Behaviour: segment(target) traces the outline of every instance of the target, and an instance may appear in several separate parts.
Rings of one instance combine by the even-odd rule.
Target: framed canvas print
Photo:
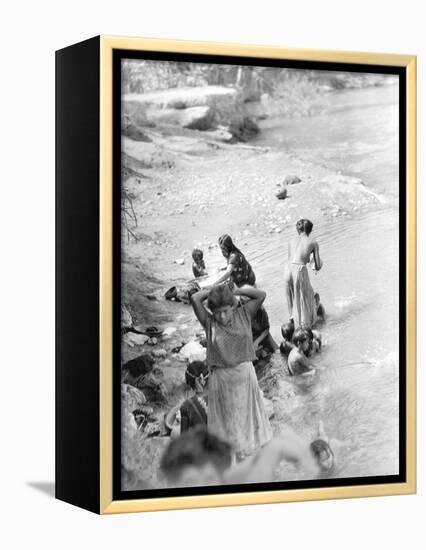
[[[56,52],[56,90],[57,157],[56,286],[57,315],[56,352],[56,497],[98,513],[107,513],[400,494],[415,492],[416,110],[415,56],[106,37],[97,37]]]

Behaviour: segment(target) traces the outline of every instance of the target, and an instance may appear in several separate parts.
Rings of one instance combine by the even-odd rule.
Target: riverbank
[[[122,144],[127,166],[132,166],[132,173],[127,175],[124,186],[132,204],[132,214],[127,220],[130,233],[123,228],[123,300],[132,315],[134,325],[176,330],[167,338],[159,338],[154,345],[132,346],[124,339],[122,347],[123,363],[144,353],[155,353],[155,378],[165,392],[162,402],[147,403],[153,407],[148,429],[157,436],[146,439],[146,433],[137,432],[137,437],[141,439],[138,455],[143,457],[138,468],[148,486],[158,484],[157,471],[160,457],[167,440],[163,420],[164,414],[189,395],[184,382],[185,363],[174,350],[181,345],[201,338],[201,329],[189,305],[166,301],[164,295],[169,287],[182,285],[192,277],[191,252],[195,245],[203,250],[209,274],[214,274],[225,263],[216,242],[221,233],[230,233],[249,259],[258,277],[258,285],[274,298],[274,305],[266,302],[274,337],[279,341],[279,326],[288,316],[282,291],[281,303],[277,303],[271,287],[271,270],[284,269],[288,236],[294,232],[294,223],[301,217],[309,217],[318,226],[335,223],[340,219],[356,219],[381,205],[382,198],[357,179],[344,176],[300,159],[291,154],[269,148],[217,142],[205,137],[205,132],[175,129],[172,135],[151,135],[149,144],[125,138]],[[288,422],[291,411],[301,403],[296,390],[287,379],[281,360],[277,357],[270,368],[263,372],[260,381],[261,388],[273,404],[274,414],[271,420],[276,433]],[[287,187],[287,199],[279,200],[276,196],[287,175],[296,175],[301,181]],[[273,260],[261,254],[268,250],[280,251]],[[288,471],[280,476],[292,476]]]

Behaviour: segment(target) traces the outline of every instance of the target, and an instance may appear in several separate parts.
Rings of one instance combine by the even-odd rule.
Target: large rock
[[[139,389],[129,384],[121,383],[121,393],[122,411],[131,412],[138,409],[143,406],[146,402],[146,398],[143,392]]]
[[[198,106],[185,109],[154,109],[150,108],[147,112],[149,119],[157,124],[162,124],[178,126],[184,128],[199,130],[203,131],[211,129],[214,123],[214,112],[212,108],[208,106]]]
[[[301,180],[298,176],[294,175],[288,175],[284,178],[283,185],[287,186],[288,185],[293,185],[301,182]]]
[[[202,131],[211,129],[214,121],[214,113],[212,109],[208,106],[199,106],[186,109],[181,112],[181,117],[180,121],[181,125],[185,128],[193,129]]]
[[[235,140],[242,141],[248,141],[257,135],[260,131],[258,126],[254,120],[251,117],[237,114],[232,118],[229,126],[229,130]]]
[[[233,88],[221,86],[204,86],[189,88],[178,88],[143,94],[128,94],[124,96],[122,106],[125,118],[136,126],[140,127],[147,123],[159,125],[172,125],[205,131],[223,126],[227,128],[235,140],[246,141],[255,136],[259,132],[259,128],[253,119],[248,116],[242,93]]]
[[[215,108],[235,107],[238,102],[241,101],[237,90],[233,88],[220,86],[203,86],[201,87],[189,87],[175,88],[142,94],[126,94],[123,99],[124,103],[124,114],[130,115],[139,107],[140,111],[144,112],[149,107],[154,107],[157,109],[185,109],[197,106],[209,106]]]
[[[163,382],[160,378],[158,374],[152,372],[148,374],[139,378],[137,382],[137,386],[143,393],[146,397],[147,401],[157,403],[162,403],[166,402],[168,396],[166,388]]]
[[[122,127],[122,134],[127,137],[135,141],[148,142],[152,141],[150,137],[139,127],[131,123]]]
[[[130,379],[132,378],[137,379],[139,376],[144,375],[152,371],[154,367],[154,360],[150,354],[143,354],[123,364],[122,370],[128,373]]]
[[[121,329],[124,330],[131,328],[133,325],[133,320],[131,314],[128,309],[123,303],[121,306]]]

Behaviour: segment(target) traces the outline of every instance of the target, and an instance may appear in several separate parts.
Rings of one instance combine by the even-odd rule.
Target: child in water
[[[324,429],[323,422],[320,420],[318,430],[318,437],[310,445],[310,449],[316,461],[320,468],[323,473],[328,472],[333,468],[335,459],[333,451],[330,445],[330,441]]]
[[[290,352],[288,358],[288,368],[290,375],[310,375],[315,373],[315,369],[309,364],[307,357],[311,344],[311,339],[308,330],[303,328],[298,328],[295,332],[293,338],[294,347]]]
[[[203,253],[201,249],[195,248],[192,252],[192,257],[194,261],[192,267],[194,277],[197,278],[207,275],[204,259],[203,261]]]
[[[305,328],[304,330],[306,330],[309,336],[309,347],[307,352],[307,356],[309,357],[313,355],[314,353],[318,353],[321,351],[322,347],[322,337],[320,332],[316,330],[313,330],[309,328]]]
[[[294,322],[295,321],[291,320],[287,323],[282,325],[281,332],[283,337],[283,341],[280,345],[280,350],[282,354],[287,358],[294,347],[292,342],[293,336],[295,329]]]

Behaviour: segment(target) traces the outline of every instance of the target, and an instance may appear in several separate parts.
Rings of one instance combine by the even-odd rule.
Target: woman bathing
[[[272,430],[265,409],[254,369],[253,362],[256,358],[252,337],[251,322],[265,298],[265,292],[249,286],[235,288],[232,283],[215,287],[210,290],[202,290],[192,296],[192,303],[195,314],[206,331],[207,349],[207,363],[210,369],[208,396],[209,405],[208,430],[232,444],[235,452],[241,456],[251,454],[269,441],[272,436]],[[237,308],[236,295],[245,296],[250,300]],[[208,311],[203,304],[207,300]]]
[[[299,235],[298,240],[288,246],[288,269],[286,277],[286,292],[288,307],[290,318],[294,320],[296,328],[301,326],[312,328],[317,319],[317,308],[314,295],[314,291],[310,283],[307,266],[312,256],[315,271],[320,270],[323,264],[320,258],[318,244],[310,235],[314,226],[311,221],[306,219],[300,219],[296,224],[296,228]]]
[[[245,285],[255,286],[256,278],[252,268],[242,252],[236,247],[229,235],[225,234],[220,237],[218,241],[223,255],[227,261],[227,267],[224,273],[214,284],[216,285],[229,279],[238,287]]]

